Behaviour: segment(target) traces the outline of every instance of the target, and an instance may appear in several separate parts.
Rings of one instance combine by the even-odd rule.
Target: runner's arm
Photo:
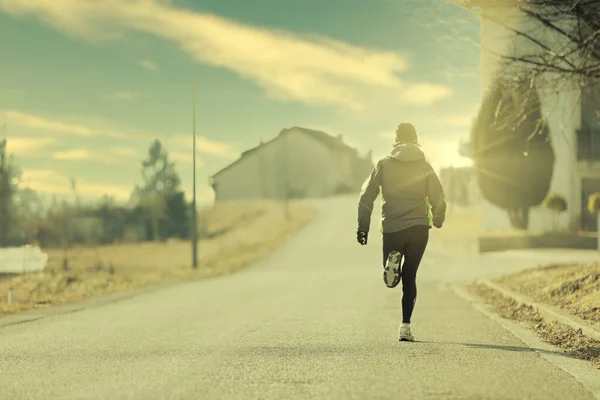
[[[427,195],[431,208],[433,225],[440,229],[445,221],[445,215],[447,206],[446,204],[444,191],[440,181],[434,169],[430,167],[430,172],[427,178]]]
[[[379,161],[363,185],[359,200],[358,211],[358,231],[365,232],[369,232],[373,207],[376,199],[380,192],[381,180],[381,165]]]

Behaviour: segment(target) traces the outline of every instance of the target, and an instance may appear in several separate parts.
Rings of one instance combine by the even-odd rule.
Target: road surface
[[[594,399],[590,392],[568,373],[544,359],[498,323],[481,313],[452,291],[448,284],[502,271],[507,256],[490,257],[486,266],[479,260],[436,250],[435,238],[418,274],[419,294],[413,324],[416,343],[398,342],[396,334],[400,318],[401,289],[388,290],[381,279],[380,250],[381,240],[374,231],[366,248],[355,243],[355,200],[339,199],[317,202],[319,218],[269,258],[235,275],[179,285],[96,308],[0,328],[0,399],[103,399],[531,399]],[[524,256],[509,263],[514,270],[535,261]]]

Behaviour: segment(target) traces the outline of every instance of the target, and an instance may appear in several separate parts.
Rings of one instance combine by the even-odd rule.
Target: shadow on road
[[[568,358],[576,358],[571,355],[567,353],[558,351],[552,351],[529,347],[496,345],[488,344],[465,343],[443,342],[419,341],[415,341],[414,343],[432,344],[449,345],[453,345],[481,349],[487,349],[503,351],[522,352],[536,352],[544,354],[557,355],[562,356]]]
[[[244,353],[266,357],[286,357],[313,356],[319,356],[324,354],[337,355],[348,355],[352,353],[362,354],[362,349],[344,348],[325,346],[299,345],[294,347],[282,346],[253,346],[245,350]],[[471,343],[440,342],[430,341],[416,341],[407,345],[423,344],[436,345],[440,347],[453,346],[458,346],[476,349],[504,351],[508,352],[537,353],[560,356],[573,359],[579,358],[568,352],[553,351],[529,347]]]

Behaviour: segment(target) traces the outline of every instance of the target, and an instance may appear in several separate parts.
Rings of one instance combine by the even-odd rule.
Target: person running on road
[[[380,230],[383,236],[383,249],[384,281],[389,288],[394,288],[402,281],[403,296],[402,301],[402,323],[399,330],[399,341],[414,341],[410,326],[411,319],[417,295],[416,280],[417,271],[427,246],[431,227],[441,228],[445,220],[446,203],[443,189],[437,175],[420,148],[415,127],[409,123],[401,123],[396,130],[395,143],[391,154],[378,162],[363,186],[359,201],[357,241],[362,245],[367,244],[371,218],[374,203],[381,190],[382,198],[382,213]],[[401,268],[402,257],[404,261]]]

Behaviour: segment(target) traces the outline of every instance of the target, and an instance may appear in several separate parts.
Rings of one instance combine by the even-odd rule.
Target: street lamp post
[[[289,156],[288,135],[286,134],[283,139],[284,141],[284,155],[283,159],[284,163],[284,180],[285,184],[284,189],[285,187],[284,200],[284,212],[286,220],[290,220],[289,201],[290,194],[289,171],[289,163],[288,158]]]
[[[197,219],[196,196],[196,68],[194,68],[193,95],[193,147],[192,145],[193,161],[192,163],[193,167],[193,183],[192,206],[192,266],[195,270],[198,266],[197,257]]]

